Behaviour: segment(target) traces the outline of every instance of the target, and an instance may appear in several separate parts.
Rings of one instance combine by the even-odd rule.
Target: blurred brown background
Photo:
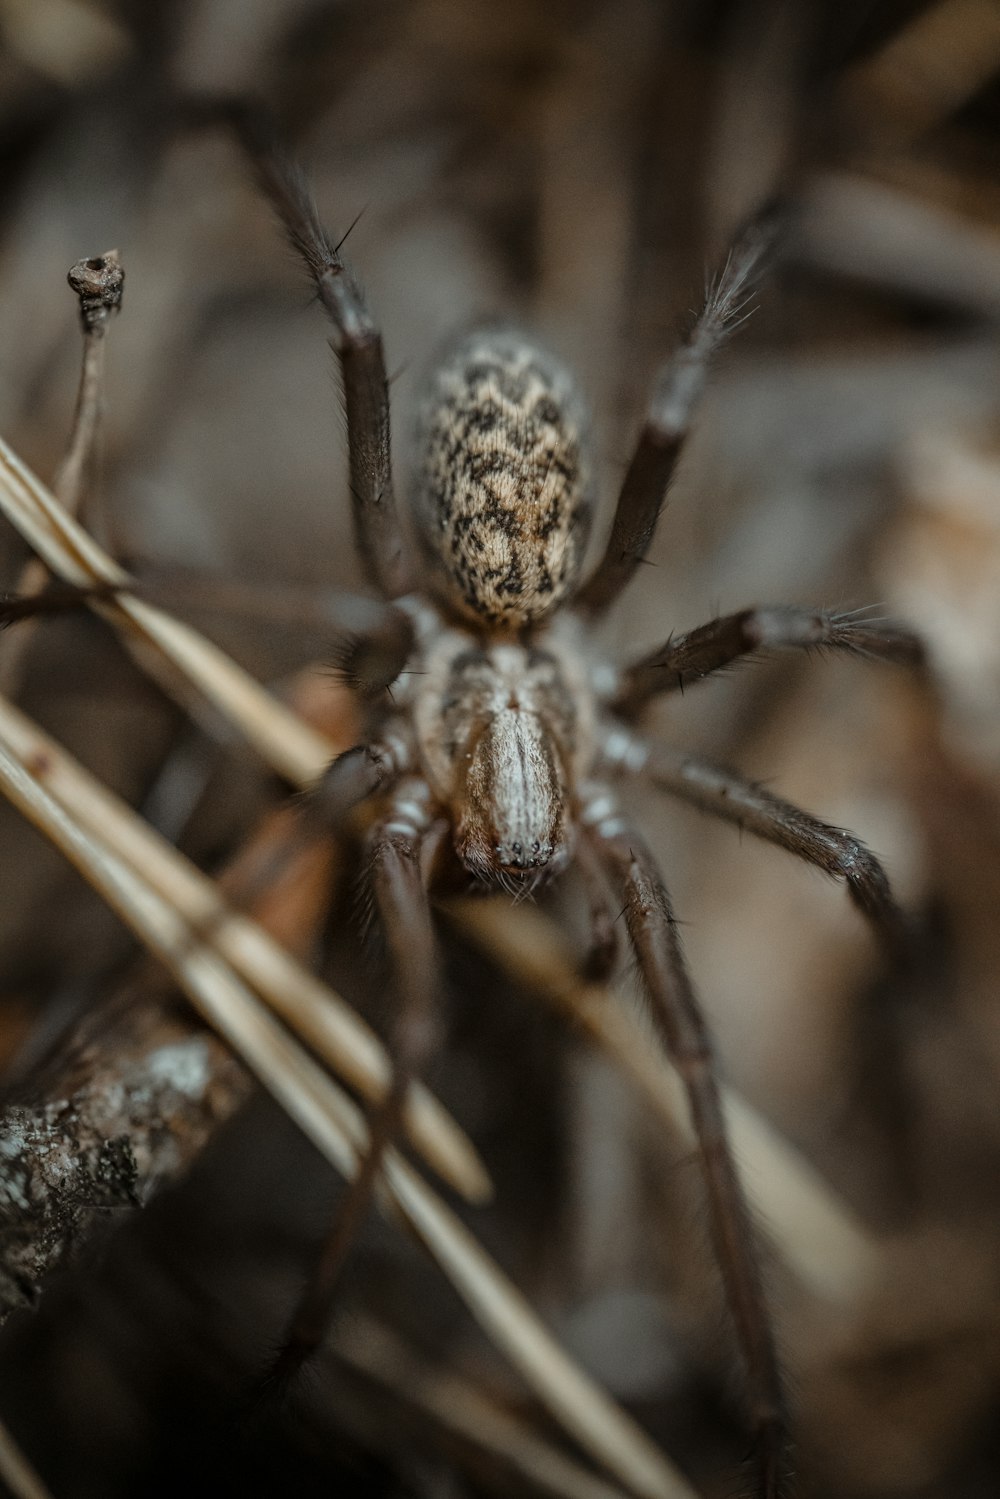
[[[156,595],[269,682],[330,653],[329,591],[359,584],[350,549],[342,423],[322,317],[229,140],[173,129],[175,98],[191,92],[250,92],[266,100],[304,161],[335,240],[358,218],[346,246],[386,335],[400,476],[422,369],[443,337],[479,314],[512,316],[536,329],[578,370],[593,411],[607,516],[653,370],[700,300],[706,268],[756,201],[790,186],[802,205],[776,274],[717,370],[652,556],[608,627],[609,647],[635,649],[746,603],[880,604],[926,634],[936,692],[872,663],[786,656],[704,685],[655,715],[656,732],[738,767],[863,838],[881,855],[917,929],[917,976],[894,982],[842,891],[785,855],[639,792],[633,802],[660,853],[726,1076],[812,1159],[880,1244],[881,1276],[849,1298],[827,1303],[774,1265],[770,1292],[790,1375],[803,1495],[968,1499],[995,1494],[1000,1473],[1000,440],[1000,9],[990,0],[883,3],[506,0],[177,0],[170,4],[0,0],[0,431],[44,478],[58,463],[72,408],[79,348],[67,266],[116,245],[127,270],[125,306],[110,335],[107,425],[90,524]],[[126,1224],[3,1334],[0,1409],[60,1499],[134,1494],[318,1492],[436,1495],[527,1492],[337,1363],[281,1409],[248,1414],[237,1398],[281,1323],[337,1187],[274,1106],[258,1104],[227,1128],[188,1180]],[[433,1077],[496,1171],[500,1201],[475,1226],[569,1345],[705,1488],[730,1493],[741,1450],[729,1344],[690,1162],[604,1064],[470,948],[448,954],[449,1047]],[[228,849],[267,790],[245,755],[222,758],[138,674],[98,622],[72,618],[43,626],[23,667],[20,700],[60,739],[207,864]],[[53,854],[5,811],[0,883],[3,1054],[21,1069],[127,962],[129,940]],[[430,1268],[383,1224],[375,1224],[350,1295],[453,1369],[469,1370],[515,1407],[524,1399]],[[378,1017],[378,947],[355,934],[353,881],[344,879],[326,960],[346,996]],[[13,586],[25,554],[3,527],[4,582]]]

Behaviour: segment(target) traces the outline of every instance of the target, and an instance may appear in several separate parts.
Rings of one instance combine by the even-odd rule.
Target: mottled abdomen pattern
[[[451,349],[433,374],[418,433],[416,507],[426,541],[433,552],[445,597],[463,614],[496,625],[522,626],[537,621],[566,600],[578,578],[591,519],[590,480],[583,407],[570,374],[545,352],[516,331],[488,328],[467,335]]]

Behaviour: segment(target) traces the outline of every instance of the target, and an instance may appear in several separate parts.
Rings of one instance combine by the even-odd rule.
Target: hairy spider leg
[[[612,908],[606,870],[589,840],[580,839],[575,850],[574,866],[582,884],[588,908],[588,948],[580,967],[581,977],[592,982],[606,982],[611,976],[616,965],[619,947],[616,924],[617,910]]]
[[[686,1089],[708,1203],[710,1230],[745,1368],[758,1468],[759,1499],[777,1499],[782,1492],[787,1434],[783,1391],[775,1344],[755,1250],[754,1225],[733,1160],[724,1121],[708,1031],[686,967],[667,890],[652,857],[637,833],[618,815],[610,796],[597,793],[584,815],[586,833],[622,894],[627,927],[659,1036]]]
[[[626,774],[641,775],[659,789],[786,850],[845,883],[850,899],[868,922],[894,961],[903,958],[907,948],[905,920],[891,893],[888,877],[875,855],[854,834],[824,822],[730,770],[660,745],[653,746],[622,731],[612,731],[605,743],[605,763]]]
[[[573,606],[590,615],[602,612],[619,597],[648,551],[697,406],[703,392],[712,358],[746,315],[747,301],[775,235],[776,215],[770,210],[754,218],[735,242],[720,273],[709,285],[704,306],[686,341],[673,354],[658,372],[644,424],[622,484],[606,549],[594,572],[575,597]]]
[[[926,658],[924,646],[916,635],[894,621],[873,617],[865,611],[840,611],[782,606],[755,607],[715,619],[689,632],[672,638],[623,669],[618,693],[613,702],[614,712],[634,718],[654,696],[677,691],[739,660],[772,648],[827,649],[923,668]]]
[[[370,1118],[368,1143],[357,1171],[335,1213],[319,1257],[289,1321],[282,1348],[269,1377],[285,1382],[320,1348],[332,1319],[344,1269],[369,1211],[386,1152],[399,1135],[411,1085],[419,1079],[439,1045],[440,1028],[436,1002],[438,964],[431,911],[421,853],[436,834],[429,790],[424,782],[412,777],[401,782],[392,799],[387,816],[374,826],[367,843],[374,896],[389,947],[397,1004],[387,1050],[393,1065],[388,1090]]]
[[[410,581],[392,480],[388,387],[381,335],[358,286],[323,227],[300,169],[281,151],[264,116],[246,104],[232,103],[218,106],[217,115],[229,121],[252,164],[259,182],[313,279],[321,303],[334,328],[332,343],[340,364],[347,424],[352,511],[357,546],[369,580],[388,599],[406,594]]]

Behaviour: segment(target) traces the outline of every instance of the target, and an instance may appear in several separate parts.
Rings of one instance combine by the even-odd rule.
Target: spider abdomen
[[[439,589],[461,614],[494,625],[518,627],[535,622],[566,601],[578,578],[590,523],[589,468],[582,403],[570,374],[553,358],[515,330],[488,328],[471,333],[454,345],[433,374],[419,429],[416,475],[416,507],[426,542],[434,556]]]

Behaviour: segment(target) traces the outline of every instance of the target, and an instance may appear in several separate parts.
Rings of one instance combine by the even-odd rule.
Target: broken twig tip
[[[125,275],[117,249],[112,249],[98,256],[79,260],[70,269],[67,276],[68,283],[80,301],[80,312],[85,332],[102,331],[111,316],[121,306]]]

